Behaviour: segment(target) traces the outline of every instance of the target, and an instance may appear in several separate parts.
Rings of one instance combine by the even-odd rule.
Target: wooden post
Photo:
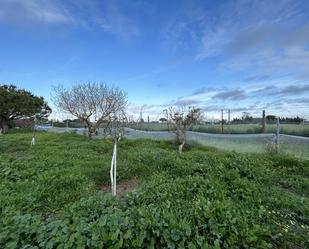
[[[279,149],[281,148],[279,148],[280,142],[280,126],[279,117],[277,117],[277,122],[276,137],[276,152],[279,153]]]
[[[228,124],[230,124],[230,109],[228,109]]]
[[[221,125],[221,132],[223,135],[223,109],[221,109],[221,123],[220,121]]]
[[[150,119],[148,114],[148,132],[150,129]]]
[[[265,110],[263,110],[262,115],[262,133],[265,133],[266,125],[266,121]]]
[[[67,118],[67,130],[69,127],[69,122]]]
[[[228,109],[228,128],[230,134],[230,109]]]

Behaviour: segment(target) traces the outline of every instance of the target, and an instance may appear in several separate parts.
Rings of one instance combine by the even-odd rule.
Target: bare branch
[[[87,125],[89,138],[105,121],[107,123],[112,114],[120,111],[124,113],[127,105],[127,96],[125,92],[116,87],[111,87],[103,83],[88,82],[88,83],[74,85],[71,89],[66,89],[61,86],[54,88],[54,95],[53,99],[56,106],[61,109],[68,112],[83,121]]]

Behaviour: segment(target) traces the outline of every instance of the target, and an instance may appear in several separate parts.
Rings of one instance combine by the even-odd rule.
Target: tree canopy
[[[30,117],[35,115],[39,117],[46,117],[51,113],[51,109],[44,100],[44,98],[33,95],[32,93],[28,91],[23,89],[19,89],[14,85],[0,85],[0,127],[3,133],[7,131],[9,122],[15,119],[23,117]]]
[[[56,87],[54,90],[54,102],[57,107],[71,114],[81,120],[88,129],[88,135],[90,139],[92,136],[103,123],[110,124],[110,119],[116,114],[125,112],[127,101],[127,97],[125,92],[118,88],[109,86],[103,83],[88,82],[72,86],[70,89],[66,89],[61,86]]]
[[[186,131],[196,122],[201,118],[202,114],[200,109],[195,107],[191,107],[187,108],[184,107],[181,109],[176,110],[172,107],[170,107],[169,110],[166,110],[167,115],[167,119],[168,117],[170,123],[174,125],[176,129],[176,142],[180,144],[179,147],[179,152],[182,153],[183,146],[185,145],[186,141]]]

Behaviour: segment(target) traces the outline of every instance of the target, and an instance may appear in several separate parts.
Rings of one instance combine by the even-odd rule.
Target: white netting
[[[204,145],[226,150],[230,150],[240,152],[248,152],[261,153],[274,150],[276,149],[275,142],[275,134],[271,133],[263,134],[214,134],[195,132],[187,131],[187,143]],[[281,134],[280,137],[279,149],[281,153],[292,154],[296,156],[309,159],[309,137],[305,137],[286,135]],[[144,139],[167,140],[175,140],[175,132],[157,131],[146,131],[136,130],[129,128],[125,128],[125,137],[128,139]],[[65,128],[37,126],[37,129],[55,132],[67,132],[65,131],[75,132],[79,134],[83,134],[85,129],[83,128]],[[102,137],[103,130],[99,131],[99,137]]]
[[[146,139],[165,140],[174,140],[175,138],[175,133],[173,132],[167,132],[161,131],[163,132],[155,131],[147,131],[135,130],[130,128],[126,128],[125,130],[125,134],[126,138],[131,139],[138,139],[142,138]]]
[[[215,134],[192,132],[187,132],[187,138],[188,142],[201,144],[202,145],[210,146],[222,149],[229,150],[233,150],[241,152],[265,152],[274,141],[274,134]]]
[[[280,140],[279,144],[280,152],[289,154],[293,154],[297,156],[309,159],[309,137],[305,137],[288,135],[281,134],[280,136]]]
[[[275,134],[271,133],[263,134],[213,134],[187,131],[187,139],[188,143],[209,146],[221,149],[242,152],[250,152],[259,153],[275,151],[276,149],[276,143],[275,145],[276,138]],[[290,154],[300,157],[309,159],[309,138],[305,137],[286,135],[280,135],[279,150],[281,153]],[[126,128],[126,137],[129,139],[133,139],[144,138],[160,140],[175,140],[175,133],[171,132],[142,131]]]

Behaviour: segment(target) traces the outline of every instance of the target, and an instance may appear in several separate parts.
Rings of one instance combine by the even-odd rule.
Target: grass
[[[109,183],[109,169],[113,146],[111,141],[105,140],[86,141],[82,136],[68,133],[60,134],[37,132],[37,145],[30,147],[31,133],[5,134],[0,140],[0,248],[304,248],[308,248],[309,198],[309,161],[281,155],[265,154],[240,154],[233,152],[225,152],[201,146],[188,147],[182,156],[178,156],[176,144],[165,141],[137,140],[121,140],[118,151],[117,178],[119,183],[132,178],[138,178],[140,184],[138,188],[124,197],[117,199],[99,189],[101,185]]]
[[[257,124],[233,124],[229,125],[224,125],[223,134],[250,134],[261,133],[261,125]],[[304,136],[309,137],[309,125],[295,124],[280,124],[280,133],[290,135]],[[221,125],[217,124],[212,125],[196,125],[192,127],[192,131],[208,133],[213,133],[218,134],[222,133]],[[143,123],[145,124],[140,124],[133,128],[144,130],[157,131],[167,131],[168,129],[167,124],[155,123]],[[276,124],[267,124],[265,133],[276,133]]]

